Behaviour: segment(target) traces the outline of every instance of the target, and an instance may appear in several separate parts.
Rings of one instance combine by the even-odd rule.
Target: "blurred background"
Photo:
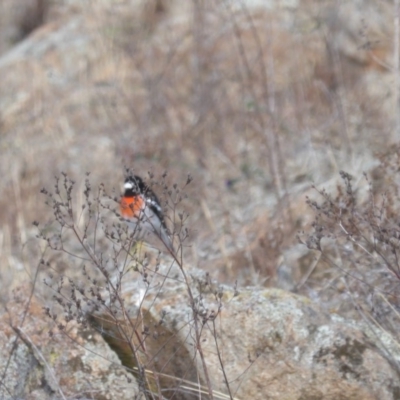
[[[306,203],[312,184],[335,191],[341,169],[353,174],[356,186],[366,171],[377,190],[385,186],[377,168],[386,154],[398,153],[395,146],[400,134],[399,93],[399,13],[395,2],[383,0],[356,0],[345,2],[317,0],[224,0],[216,2],[196,0],[0,0],[0,294],[3,301],[19,283],[27,280],[37,264],[38,242],[33,221],[45,221],[52,217],[39,189],[54,187],[54,177],[65,171],[75,181],[78,192],[83,190],[87,171],[94,188],[102,182],[108,191],[119,193],[125,166],[145,177],[150,170],[158,177],[167,170],[167,183],[184,186],[189,173],[193,178],[182,206],[189,214],[190,239],[185,254],[187,265],[204,269],[221,281],[232,284],[273,286],[295,291],[315,298],[332,286],[340,290],[339,271],[328,273],[307,247],[298,243],[296,233],[310,226],[314,216]]]

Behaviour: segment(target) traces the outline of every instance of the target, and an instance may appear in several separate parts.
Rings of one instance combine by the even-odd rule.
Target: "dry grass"
[[[343,168],[352,171],[368,169],[376,162],[370,149],[384,149],[392,138],[386,104],[376,101],[366,81],[375,75],[385,80],[389,72],[377,63],[377,58],[385,63],[390,52],[390,33],[367,25],[356,41],[361,45],[367,42],[370,46],[359,47],[360,61],[346,54],[340,41],[341,11],[332,7],[316,6],[310,1],[299,11],[232,8],[227,1],[214,7],[192,3],[184,9],[173,3],[154,1],[143,7],[132,7],[126,2],[111,6],[94,2],[90,6],[67,4],[50,6],[46,13],[55,21],[26,37],[33,49],[46,48],[44,53],[34,49],[30,61],[20,61],[16,50],[4,55],[0,62],[4,85],[0,86],[2,103],[1,126],[2,136],[0,169],[5,177],[0,184],[1,260],[3,278],[14,284],[26,277],[18,271],[30,269],[28,260],[39,252],[31,247],[20,247],[34,236],[31,224],[33,220],[45,220],[49,215],[39,196],[40,187],[51,187],[54,176],[65,170],[83,189],[85,172],[90,171],[93,186],[102,184],[118,193],[124,166],[133,167],[136,173],[168,171],[168,182],[180,182],[189,171],[195,178],[184,204],[188,212],[192,244],[186,255],[193,264],[212,270],[217,266],[224,280],[234,282],[240,275],[242,284],[260,280],[273,285],[278,284],[277,271],[282,253],[295,243],[295,232],[308,221],[303,194],[310,182],[327,182]],[[59,48],[52,48],[46,38],[57,32],[61,39]],[[374,40],[378,30],[380,41]],[[9,93],[19,94],[15,100]]]

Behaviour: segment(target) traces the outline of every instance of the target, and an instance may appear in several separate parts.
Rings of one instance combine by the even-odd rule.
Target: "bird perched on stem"
[[[163,211],[159,201],[157,197],[148,185],[138,176],[130,176],[125,179],[124,186],[124,193],[121,199],[120,206],[121,215],[126,219],[128,223],[134,230],[135,235],[146,240],[146,235],[152,234],[158,238],[171,253],[174,253],[173,244],[164,220]]]

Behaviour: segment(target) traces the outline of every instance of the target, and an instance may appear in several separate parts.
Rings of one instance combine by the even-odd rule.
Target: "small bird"
[[[161,205],[157,197],[148,185],[138,176],[130,176],[125,179],[124,186],[124,193],[121,199],[120,206],[121,215],[125,218],[130,226],[133,227],[135,233],[140,237],[145,239],[146,234],[153,234],[168,248],[170,252],[174,253],[172,241],[166,226]]]

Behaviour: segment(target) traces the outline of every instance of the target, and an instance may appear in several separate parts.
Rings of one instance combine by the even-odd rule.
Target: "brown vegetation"
[[[369,0],[332,5],[329,1],[306,0],[301,5],[265,7],[225,1],[212,5],[207,2],[143,1],[87,2],[63,2],[39,1],[1,3],[0,9],[0,144],[0,276],[4,286],[0,293],[3,305],[10,298],[11,290],[22,283],[48,277],[49,268],[55,276],[37,294],[46,302],[50,301],[48,289],[61,285],[56,302],[67,316],[70,303],[60,295],[70,297],[82,276],[82,258],[91,254],[92,278],[110,285],[110,273],[93,249],[106,253],[119,246],[121,252],[108,259],[114,267],[120,265],[123,251],[131,255],[122,265],[129,271],[134,263],[155,268],[172,261],[183,275],[190,266],[202,268],[212,278],[241,288],[247,284],[288,289],[319,302],[323,310],[366,321],[396,335],[399,326],[398,201],[398,140],[400,129],[398,115],[400,71],[396,61],[396,21],[391,3]],[[131,252],[130,238],[118,225],[116,207],[125,166],[147,178],[149,170],[157,192],[163,199],[171,228],[182,245],[174,261],[151,255],[144,261]],[[200,315],[190,279],[184,279],[198,348],[201,356]],[[118,326],[125,299],[115,296],[112,301],[119,301],[118,313],[108,315]],[[68,318],[83,321],[85,313],[74,300],[75,313]],[[203,360],[201,384],[212,395]],[[142,358],[131,348],[138,369]],[[138,338],[144,333],[135,325],[134,331]],[[156,382],[151,391],[157,392],[162,385]],[[103,295],[95,291],[92,296],[98,299]],[[188,173],[194,180],[187,186]],[[91,247],[85,248],[85,240],[90,240]]]

